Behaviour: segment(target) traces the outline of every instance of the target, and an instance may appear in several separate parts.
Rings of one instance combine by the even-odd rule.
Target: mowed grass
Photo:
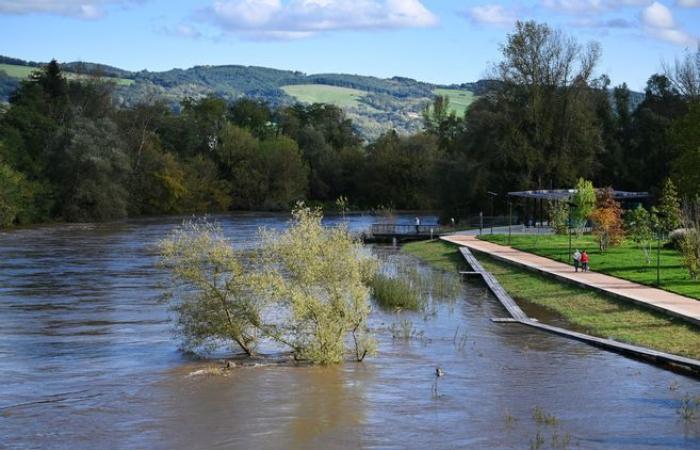
[[[430,241],[410,242],[402,245],[402,251],[413,255],[424,261],[433,267],[442,270],[455,272],[466,269],[466,264],[463,258],[455,246],[439,240]]]
[[[591,270],[651,286],[656,286],[656,241],[652,244],[651,262],[647,265],[643,251],[632,242],[626,240],[621,246],[609,248],[604,254],[600,252],[594,236],[588,235],[572,235],[572,249],[586,249],[590,256],[590,266]],[[660,249],[660,288],[696,299],[700,299],[700,280],[691,280],[687,271],[683,266],[681,253],[674,249]],[[554,235],[512,235],[511,240],[511,246],[517,249],[564,262],[568,262],[568,236]],[[508,235],[482,235],[481,239],[500,244],[507,245]]]
[[[293,97],[298,101],[304,103],[326,103],[335,105],[341,107],[358,107],[360,99],[368,94],[367,92],[360,90],[342,87],[317,84],[302,84],[298,85],[291,85],[283,86],[282,89],[289,95]]]
[[[450,109],[455,112],[457,116],[463,116],[467,109],[476,98],[471,91],[459,89],[437,89],[433,90],[434,95],[447,96],[449,99]]]
[[[0,71],[4,71],[9,77],[24,79],[29,77],[34,71],[41,70],[40,68],[27,66],[4,64],[0,64]],[[110,77],[102,77],[106,80],[114,82],[118,85],[122,85],[127,86],[133,84],[134,80],[122,78]],[[88,78],[85,75],[68,72],[64,72],[67,79],[77,79]]]
[[[545,308],[568,322],[571,328],[585,333],[688,357],[700,358],[700,328],[671,317],[579,287],[559,282],[529,271],[478,254],[479,260],[486,270],[490,271],[517,302],[524,304],[531,303]],[[460,267],[461,256],[456,246],[442,241],[407,243],[402,249],[439,268]]]

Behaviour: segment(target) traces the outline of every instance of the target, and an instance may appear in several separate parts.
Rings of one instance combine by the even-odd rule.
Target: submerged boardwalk
[[[547,258],[514,249],[512,247],[500,245],[480,240],[470,235],[450,235],[441,237],[445,241],[467,247],[471,250],[483,253],[495,258],[521,267],[548,275],[560,280],[591,289],[648,307],[700,325],[700,301],[677,294],[596,272],[574,272],[572,266]]]
[[[550,325],[543,324],[527,316],[491,273],[485,270],[471,252],[468,246],[462,246],[459,250],[474,272],[463,272],[470,274],[477,273],[481,275],[489,288],[511,316],[511,318],[496,318],[491,320],[498,323],[514,322],[544,331],[560,335],[635,358],[645,360],[700,377],[700,361],[694,359],[666,353],[613,340],[601,338]]]

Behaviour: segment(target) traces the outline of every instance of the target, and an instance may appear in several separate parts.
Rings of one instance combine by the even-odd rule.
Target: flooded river
[[[212,363],[194,360],[178,351],[167,306],[159,302],[160,286],[167,279],[158,267],[154,244],[180,222],[179,218],[157,218],[91,225],[58,225],[0,232],[0,449],[154,449],[465,448],[488,449],[533,448],[630,449],[700,448],[700,409],[694,422],[681,418],[683,397],[700,395],[700,382],[599,349],[518,325],[493,323],[489,320],[506,314],[481,284],[466,284],[457,302],[438,304],[434,314],[373,312],[372,322],[379,344],[379,355],[362,363],[347,363],[337,367],[253,367],[230,370],[226,376],[207,375],[203,370]],[[236,245],[249,245],[259,226],[284,227],[287,218],[273,215],[237,215],[216,217]],[[397,338],[392,330],[403,321],[412,326],[413,338]],[[365,228],[373,218],[354,216],[349,219],[353,229]],[[383,257],[397,257],[391,246],[373,249]],[[435,367],[441,367],[446,375],[436,380]]]

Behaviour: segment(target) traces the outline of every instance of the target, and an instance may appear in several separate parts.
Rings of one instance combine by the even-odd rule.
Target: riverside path
[[[544,274],[559,280],[571,283],[608,294],[620,299],[627,300],[674,316],[688,321],[700,326],[700,301],[674,293],[596,272],[574,272],[572,266],[548,258],[517,250],[511,247],[480,240],[475,235],[454,234],[440,237],[442,240],[466,247],[473,251],[483,253],[502,261]]]

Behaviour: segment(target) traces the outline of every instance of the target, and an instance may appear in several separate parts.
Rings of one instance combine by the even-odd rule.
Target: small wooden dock
[[[375,223],[370,226],[369,234],[365,240],[371,242],[391,242],[395,240],[399,242],[434,239],[432,238],[438,238],[442,230],[438,224],[430,225],[387,224],[379,223]]]
[[[485,270],[467,247],[459,247],[461,253],[474,272],[479,273],[491,291],[510,314],[511,318],[492,318],[493,323],[517,323],[543,331],[567,337],[601,348],[641,360],[654,363],[673,370],[700,377],[700,361],[693,359],[620,342],[610,339],[601,338],[541,323],[527,316],[491,273]]]

